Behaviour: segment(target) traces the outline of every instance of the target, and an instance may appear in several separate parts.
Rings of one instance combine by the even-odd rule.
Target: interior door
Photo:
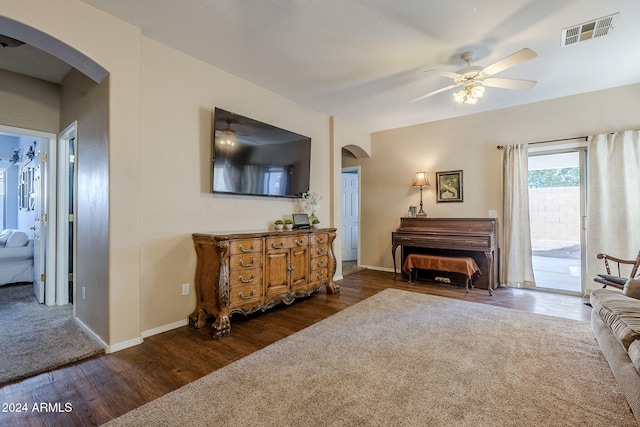
[[[348,261],[357,260],[359,223],[358,210],[358,174],[354,172],[342,172],[342,261]]]
[[[35,164],[33,172],[33,189],[30,195],[30,207],[33,202],[34,225],[32,227],[34,234],[34,275],[33,279],[34,287],[34,293],[39,303],[45,303],[45,284],[46,258],[45,254],[47,230],[47,210],[46,187],[45,189],[46,180],[42,177],[46,177],[46,157],[43,155],[46,150],[46,141],[40,141],[37,145],[36,149]]]

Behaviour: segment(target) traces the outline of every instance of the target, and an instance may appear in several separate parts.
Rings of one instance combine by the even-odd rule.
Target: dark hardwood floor
[[[583,303],[588,300],[582,298],[541,292],[503,288],[497,289],[491,297],[487,291],[476,289],[467,295],[463,287],[418,282],[409,286],[404,279],[393,280],[393,273],[366,270],[348,276],[339,282],[342,293],[337,296],[327,295],[322,291],[288,306],[276,307],[267,312],[246,317],[233,316],[231,336],[217,341],[210,338],[208,327],[196,330],[186,326],[145,339],[143,344],[115,353],[96,357],[0,388],[0,425],[23,426],[78,426],[99,425],[159,397],[323,319],[387,288],[396,288],[568,318],[588,322],[591,309]],[[27,412],[14,412],[19,407]]]

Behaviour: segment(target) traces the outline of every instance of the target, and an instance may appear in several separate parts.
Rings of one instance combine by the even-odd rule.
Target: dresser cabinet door
[[[267,297],[281,294],[287,292],[289,288],[289,276],[290,274],[289,267],[291,263],[290,258],[290,249],[285,248],[283,249],[276,249],[268,250],[265,255],[265,295]]]
[[[292,265],[290,280],[291,278],[290,286],[292,290],[303,288],[307,286],[309,282],[309,259],[308,246],[299,246],[291,249],[291,267]]]

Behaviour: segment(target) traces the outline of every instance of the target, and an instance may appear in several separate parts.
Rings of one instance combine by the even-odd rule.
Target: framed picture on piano
[[[454,171],[436,172],[437,202],[463,202],[463,171],[461,170]]]

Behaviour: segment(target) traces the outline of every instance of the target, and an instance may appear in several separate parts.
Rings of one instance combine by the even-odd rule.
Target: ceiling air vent
[[[617,18],[618,13],[607,16],[591,21],[563,29],[562,34],[562,47],[573,45],[581,42],[606,35],[614,28],[614,24]]]

